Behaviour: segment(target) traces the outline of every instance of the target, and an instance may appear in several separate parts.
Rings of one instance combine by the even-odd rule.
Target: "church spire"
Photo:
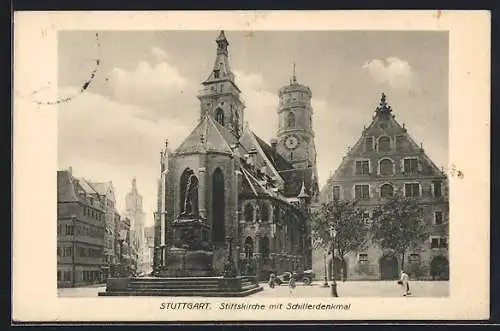
[[[234,84],[234,75],[231,70],[228,57],[229,56],[228,51],[229,42],[227,40],[225,34],[222,29],[220,33],[215,41],[217,45],[216,56],[212,71],[209,77],[202,83],[205,85],[215,82],[227,81],[228,80]]]
[[[227,47],[229,44],[226,38],[225,34],[223,30],[221,30],[219,35],[217,39],[216,38],[216,42],[218,46],[217,51],[217,55],[224,54],[227,56],[228,55],[228,51]]]

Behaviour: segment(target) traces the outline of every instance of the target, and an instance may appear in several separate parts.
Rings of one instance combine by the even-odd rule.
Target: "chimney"
[[[273,160],[271,161],[275,161],[276,159],[276,153],[278,152],[276,152],[278,140],[276,138],[272,138],[270,142],[271,143],[272,151],[272,156]]]
[[[72,168],[72,166],[69,166],[68,169],[68,171],[71,177],[73,175]]]

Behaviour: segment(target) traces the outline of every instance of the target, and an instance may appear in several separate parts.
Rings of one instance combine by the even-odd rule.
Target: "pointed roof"
[[[217,123],[206,113],[195,128],[174,152],[177,154],[183,154],[217,152],[229,154],[233,153],[230,145],[236,143],[238,139],[223,127]]]
[[[217,37],[216,42],[224,41],[229,45],[228,41],[227,40],[225,35],[224,30],[221,30],[219,36]]]
[[[296,197],[301,198],[307,198],[310,196],[306,193],[306,189],[305,186],[304,181],[302,181],[302,185],[299,195]]]
[[[205,85],[209,84],[213,82],[225,81],[229,81],[238,89],[234,82],[234,75],[232,71],[229,63],[228,54],[228,47],[229,43],[226,38],[224,31],[221,31],[216,41],[217,45],[216,59],[215,59],[212,71],[209,76],[202,84]]]
[[[442,176],[442,172],[428,156],[421,147],[414,140],[408,132],[404,125],[400,125],[396,119],[394,114],[392,114],[392,108],[388,103],[386,94],[382,93],[380,101],[375,111],[372,121],[368,127],[364,128],[362,134],[353,147],[349,149],[347,156],[344,157],[339,166],[335,171],[332,177],[330,177],[328,181],[339,176],[342,176],[341,172],[352,158],[350,157],[356,157],[363,154],[362,152],[366,135],[370,136],[370,133],[375,132],[376,134],[383,135],[382,131],[378,128],[380,123],[384,122],[392,126],[392,130],[401,133],[397,134],[405,137],[409,145],[409,149],[416,152],[418,151],[422,161],[424,161],[429,167],[430,172],[438,176]],[[403,151],[402,154],[406,154]]]
[[[75,187],[74,179],[71,174],[69,170],[64,170],[60,171],[57,171],[57,192],[58,202],[78,202],[79,200]]]

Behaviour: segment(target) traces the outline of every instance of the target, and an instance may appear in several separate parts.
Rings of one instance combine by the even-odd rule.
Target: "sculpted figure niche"
[[[198,180],[192,169],[186,169],[181,177],[181,185],[180,208],[181,212],[179,218],[196,218],[198,215]]]

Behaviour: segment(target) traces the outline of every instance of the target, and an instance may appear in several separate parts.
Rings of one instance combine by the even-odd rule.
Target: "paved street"
[[[348,281],[346,282],[337,282],[338,294],[342,297],[397,297],[401,296],[401,287],[396,284],[396,281]],[[322,288],[322,282],[318,281],[309,286],[298,284],[295,290],[290,294],[287,285],[278,286],[273,289],[269,288],[267,284],[263,283],[264,290],[251,296],[254,297],[326,297],[330,296],[330,288]],[[446,281],[415,281],[410,283],[410,286],[413,297],[445,297],[449,295],[449,283]],[[105,290],[105,287],[83,287],[81,288],[72,288],[58,289],[58,293],[60,297],[97,297],[97,292]]]

